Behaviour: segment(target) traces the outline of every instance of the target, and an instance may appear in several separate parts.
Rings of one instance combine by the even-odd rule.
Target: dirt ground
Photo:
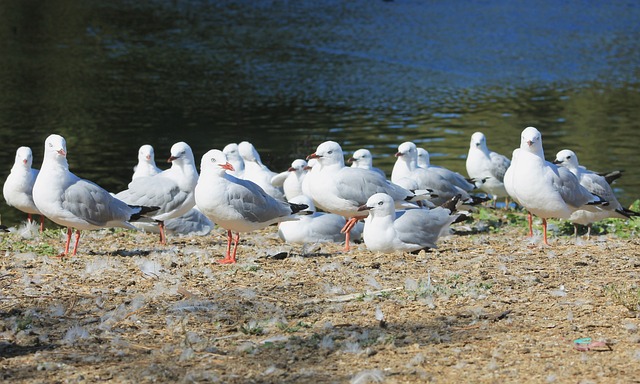
[[[540,236],[529,239],[522,224],[478,232],[478,222],[457,227],[458,233],[440,240],[439,249],[417,254],[374,254],[361,245],[349,253],[342,253],[340,244],[292,246],[277,240],[275,226],[241,238],[238,265],[220,265],[215,262],[224,252],[226,240],[221,229],[205,237],[170,237],[168,246],[159,246],[157,235],[108,229],[83,233],[78,256],[62,260],[51,255],[62,250],[64,233],[54,228],[29,240],[14,233],[3,234],[0,269],[0,380],[14,383],[155,382],[284,383],[415,383],[428,382],[519,383],[640,383],[640,312],[640,239],[602,235],[589,240],[553,235],[550,247],[541,245]]]

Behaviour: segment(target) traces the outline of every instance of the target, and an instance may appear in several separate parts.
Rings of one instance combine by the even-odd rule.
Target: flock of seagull
[[[45,217],[67,229],[67,239],[62,256],[68,256],[74,228],[76,232],[73,255],[77,252],[81,230],[117,227],[160,232],[160,243],[166,244],[166,232],[208,234],[216,224],[227,231],[226,255],[219,263],[235,263],[240,234],[278,224],[278,236],[285,241],[293,243],[344,242],[344,251],[349,251],[351,242],[362,238],[367,248],[375,252],[412,252],[435,247],[440,236],[449,233],[451,224],[468,218],[461,207],[467,208],[488,201],[489,197],[472,193],[481,190],[493,199],[511,199],[529,212],[529,235],[533,236],[531,215],[541,217],[547,246],[547,218],[560,218],[591,227],[592,223],[609,217],[630,218],[640,214],[623,207],[617,200],[610,185],[621,173],[599,174],[580,166],[575,153],[569,150],[559,151],[554,162],[545,161],[541,134],[534,126],[522,130],[520,147],[514,150],[511,159],[488,149],[485,134],[478,132],[472,134],[466,164],[468,178],[450,170],[430,164],[428,152],[409,141],[399,145],[390,181],[381,169],[373,167],[371,153],[364,148],[354,152],[347,167],[341,145],[327,140],[305,159],[295,159],[287,171],[276,174],[263,164],[255,147],[247,141],[229,144],[222,150],[212,149],[202,156],[199,174],[191,147],[183,141],[173,144],[169,160],[171,168],[161,171],[155,164],[153,147],[146,145],[140,147],[137,164],[127,190],[112,194],[93,182],[81,178],[69,171],[66,140],[55,133],[45,139],[43,163],[39,171],[32,168],[33,156],[30,147],[18,147],[14,164],[4,184],[3,194],[7,204],[27,213],[30,222],[33,215],[41,215],[40,231]]]

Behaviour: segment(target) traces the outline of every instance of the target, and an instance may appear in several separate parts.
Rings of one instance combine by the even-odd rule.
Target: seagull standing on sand
[[[304,210],[308,206],[283,202],[272,197],[256,184],[248,180],[240,179],[225,172],[229,170],[233,172],[233,168],[222,151],[213,149],[209,151],[202,157],[201,166],[201,174],[195,189],[195,197],[198,208],[208,217],[222,227],[227,230],[227,249],[225,258],[218,262],[223,263],[235,263],[240,232],[248,232],[260,229],[272,224],[289,220],[297,220],[295,213]],[[234,248],[231,253],[231,244],[233,240]],[[231,232],[236,232],[235,240]]]
[[[397,159],[392,170],[391,181],[408,189],[427,189],[432,191],[434,195],[428,199],[432,203],[437,206],[441,205],[458,195],[462,196],[460,200],[463,204],[474,205],[485,200],[475,196],[471,196],[468,192],[452,183],[432,168],[419,168],[417,165],[417,148],[415,144],[411,142],[404,142],[398,146],[398,150],[395,155]]]
[[[128,185],[128,189],[119,193],[115,196],[128,204],[159,207],[150,217],[157,222],[160,229],[160,244],[166,244],[166,236],[164,230],[164,221],[184,215],[195,206],[194,189],[197,183],[198,175],[192,150],[189,145],[183,142],[178,142],[171,147],[171,155],[168,160],[171,164],[170,168],[154,176],[137,178]]]
[[[448,234],[450,226],[460,215],[454,214],[458,196],[446,204],[446,207],[438,207],[428,210],[422,209],[404,210],[396,212],[393,199],[389,195],[382,193],[377,193],[370,197],[365,205],[361,206],[358,210],[370,212],[365,219],[363,237],[365,244],[369,250],[376,252],[391,253],[397,251],[412,252],[428,248],[436,248],[436,242],[440,236]]]
[[[542,218],[544,238],[544,244],[549,245],[547,239],[547,218],[558,218],[569,219],[572,213],[579,209],[583,209],[596,212],[602,209],[599,205],[608,203],[600,197],[593,194],[580,185],[578,178],[566,168],[557,166],[549,162],[545,161],[541,134],[535,127],[527,127],[522,131],[520,148],[514,151],[511,165],[506,172],[504,178],[506,190],[515,200],[532,214]]]
[[[430,162],[430,156],[428,151],[423,148],[417,148],[417,166],[439,174],[452,184],[462,189],[467,192],[471,191],[475,188],[474,184],[470,183],[464,176],[457,172],[452,171],[444,167],[432,165]]]
[[[178,217],[169,219],[164,222],[165,236],[167,233],[183,235],[188,235],[192,234],[202,236],[207,234],[213,229],[214,225],[210,220],[194,207],[186,213]],[[132,181],[138,178],[154,176],[162,172],[156,165],[154,158],[154,148],[150,145],[142,145],[139,150],[138,157],[138,163],[134,168],[134,173],[132,177]],[[139,229],[147,232],[160,233],[160,228],[157,223],[153,222],[138,221],[131,224]]]
[[[309,214],[301,215],[299,221],[291,221],[281,222],[278,226],[278,236],[283,240],[288,243],[304,244],[329,242],[340,243],[345,241],[345,235],[341,230],[346,224],[346,219],[342,216],[329,213],[317,212],[312,200],[307,196],[303,195],[299,195],[290,200],[291,203],[307,205],[309,207],[301,212]],[[351,231],[351,240],[359,240],[361,237],[363,226],[362,222],[358,222]]]
[[[504,185],[504,176],[511,163],[507,157],[489,150],[486,143],[486,136],[481,132],[475,132],[471,137],[470,145],[466,162],[466,169],[469,176],[477,184],[479,188],[492,196],[494,203],[494,207],[497,199],[503,197],[508,198],[508,194]]]
[[[245,165],[245,169],[242,178],[253,182],[261,187],[266,192],[273,197],[280,200],[285,200],[284,193],[281,188],[275,187],[271,184],[272,178],[277,175],[261,162],[260,156],[254,146],[250,142],[244,141],[238,144],[239,153],[243,160]]]
[[[377,172],[359,168],[345,167],[343,152],[339,144],[333,141],[326,141],[318,146],[314,154],[309,155],[308,159],[317,159],[320,167],[316,172],[316,165],[305,178],[305,184],[315,205],[323,210],[340,215],[349,219],[342,231],[346,234],[345,251],[349,251],[350,231],[358,220],[367,216],[368,212],[358,211],[359,206],[366,203],[368,198],[376,193],[383,192],[389,194],[398,207],[418,207],[410,202],[418,197],[412,192],[398,185],[389,182]]]
[[[136,220],[148,213],[154,211],[158,207],[151,207],[131,206],[114,197],[108,192],[93,182],[80,178],[69,171],[67,159],[66,141],[62,136],[54,134],[48,137],[45,142],[44,159],[33,189],[33,199],[40,212],[57,224],[67,227],[67,237],[65,249],[61,256],[68,256],[73,227],[77,230],[73,254],[76,255],[81,231],[112,227],[135,229],[129,222]]]
[[[587,238],[590,238],[592,223],[608,218],[615,218],[626,219],[640,215],[640,213],[630,210],[622,206],[616,198],[612,188],[604,177],[579,165],[578,159],[576,155],[573,151],[565,149],[558,152],[553,163],[566,168],[574,174],[578,179],[581,185],[591,193],[600,197],[608,202],[600,211],[594,212],[581,209],[572,213],[569,219],[574,225],[574,233],[577,237],[577,224],[585,225],[588,227]]]
[[[17,149],[14,164],[3,186],[3,195],[7,204],[14,207],[23,212],[27,213],[28,222],[32,222],[32,215],[36,214],[40,216],[40,231],[43,231],[44,225],[44,217],[35,204],[33,200],[33,187],[38,173],[38,169],[32,169],[32,164],[33,158],[31,148],[23,146]]]
[[[136,166],[134,166],[134,172],[132,176],[132,180],[135,180],[136,178],[143,177],[153,176],[163,171],[156,166],[154,155],[154,149],[151,145],[145,144],[140,147],[138,153],[138,162]]]

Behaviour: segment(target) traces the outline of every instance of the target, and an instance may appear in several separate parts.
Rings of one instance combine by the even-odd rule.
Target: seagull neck
[[[24,164],[20,161],[18,164],[18,162],[14,163],[14,164],[11,170],[11,173],[21,173],[30,172],[28,171],[32,168],[31,167]]]
[[[334,163],[328,164],[323,164],[321,168],[321,170],[338,170],[344,168],[345,166],[344,162],[340,163],[339,161]]]
[[[575,175],[578,176],[583,170],[578,166],[574,164],[568,164],[567,163],[566,168],[570,171]]]
[[[68,163],[65,157],[54,158],[46,157],[45,157],[42,164],[41,169],[48,169],[53,170],[60,169],[64,171],[68,171],[69,169]]]
[[[526,152],[530,153],[543,159],[544,159],[544,152],[542,147],[538,146],[525,146],[524,148]]]

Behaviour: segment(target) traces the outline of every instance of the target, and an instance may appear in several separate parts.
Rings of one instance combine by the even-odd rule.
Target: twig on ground
[[[316,304],[326,302],[332,303],[335,302],[345,302],[361,298],[367,296],[379,296],[383,294],[388,293],[400,291],[404,290],[404,287],[395,287],[397,288],[392,288],[375,291],[368,291],[364,293],[358,292],[360,293],[349,294],[331,298],[318,298],[305,301],[304,304]]]

